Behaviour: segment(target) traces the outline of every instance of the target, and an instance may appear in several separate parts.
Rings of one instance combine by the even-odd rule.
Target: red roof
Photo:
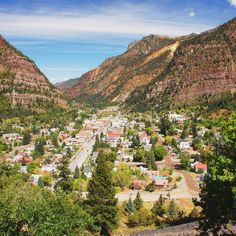
[[[198,161],[197,161],[195,165],[195,169],[200,169],[207,170],[207,165],[202,163]]]

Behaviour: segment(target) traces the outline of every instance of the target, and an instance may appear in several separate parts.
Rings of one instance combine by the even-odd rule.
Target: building
[[[153,179],[152,177],[155,187],[167,187],[168,183],[167,177],[161,176],[153,176]]]
[[[207,172],[208,166],[205,164],[199,161],[194,162],[196,163],[191,164],[191,167],[196,171],[194,172],[198,172],[200,170],[204,171],[202,172]]]
[[[180,140],[180,141],[179,145],[180,149],[189,149],[191,147],[192,143],[192,141],[184,140]]]
[[[147,184],[145,180],[133,180],[132,185],[133,190],[141,190],[145,188]]]
[[[150,144],[151,137],[147,135],[147,134],[144,130],[143,132],[139,132],[139,135],[140,143],[145,144],[145,145]]]

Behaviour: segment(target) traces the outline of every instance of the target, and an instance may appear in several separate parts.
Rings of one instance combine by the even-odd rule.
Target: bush
[[[131,215],[130,216],[128,220],[128,225],[132,227],[139,226],[146,226],[150,225],[154,223],[154,219],[152,215],[149,210],[145,209],[140,209],[142,210],[136,211]]]
[[[154,192],[155,188],[154,183],[151,183],[147,185],[145,189],[145,191],[152,192]]]

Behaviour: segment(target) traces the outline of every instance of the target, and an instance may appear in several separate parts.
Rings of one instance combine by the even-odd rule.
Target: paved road
[[[81,150],[77,153],[75,157],[72,158],[70,163],[69,167],[73,173],[75,170],[76,166],[78,166],[78,168],[81,168],[83,164],[91,153],[92,153],[93,147],[95,143],[95,134],[89,141],[84,144]]]

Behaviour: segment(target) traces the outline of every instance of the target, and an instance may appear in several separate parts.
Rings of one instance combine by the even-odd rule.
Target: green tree
[[[80,172],[80,171],[78,167],[79,166],[76,166],[75,171],[73,175],[74,180],[75,179],[79,179],[81,175]]]
[[[138,149],[135,154],[134,156],[134,160],[132,161],[137,162],[145,162],[145,153],[144,149]]]
[[[140,192],[138,192],[135,199],[134,200],[134,205],[136,210],[140,210],[143,206],[143,201],[141,197]]]
[[[234,114],[230,120],[223,123],[222,128],[221,134],[222,140],[219,140],[216,145],[214,154],[210,159],[208,163],[208,174],[205,176],[204,181],[201,187],[200,200],[199,204],[203,209],[203,215],[205,216],[205,220],[199,225],[203,233],[208,229],[212,231],[216,235],[221,227],[227,228],[229,223],[236,224],[236,161],[235,157],[236,149],[236,114]]]
[[[65,157],[62,157],[60,160],[58,167],[58,179],[55,186],[56,189],[60,188],[62,190],[67,193],[72,191],[73,190],[72,179],[70,176],[71,172],[69,168],[69,159]]]
[[[124,207],[124,211],[128,214],[130,214],[134,212],[135,212],[135,206],[131,198],[130,197],[127,203],[126,203]]]
[[[167,154],[167,150],[166,149],[163,145],[158,144],[154,147],[153,151],[154,150],[155,159],[158,161],[162,160]]]
[[[44,146],[46,143],[44,139],[42,138],[40,138],[36,140],[35,143],[35,152],[37,152],[41,155],[44,155]]]
[[[151,151],[145,151],[145,157],[146,163],[149,169],[153,170],[157,170],[157,166],[155,162],[155,155],[153,150],[149,150]]]
[[[117,227],[118,219],[118,215],[117,200],[115,197],[115,190],[114,185],[112,179],[112,171],[114,164],[115,157],[113,153],[107,153],[103,152],[98,155],[97,161],[97,165],[93,173],[92,179],[89,182],[88,187],[87,204],[89,211],[94,218],[95,224],[94,230],[99,231],[103,235],[109,235],[111,230]]]
[[[24,132],[23,137],[23,145],[25,145],[29,144],[31,139],[30,136],[29,132]]]
[[[171,221],[172,221],[176,220],[179,216],[179,214],[180,212],[178,207],[174,200],[171,200],[168,206],[167,211],[168,220]]]
[[[165,200],[162,195],[162,193],[159,197],[159,198],[154,204],[151,211],[152,211],[153,214],[158,216],[163,217],[166,212],[166,209],[164,203],[165,205]]]
[[[74,204],[68,197],[62,194],[55,194],[51,191],[39,188],[38,186],[34,186],[21,180],[22,179],[17,178],[12,177],[5,181],[4,185],[0,189],[0,235],[29,235],[33,236],[44,235],[56,235],[60,236],[67,235],[79,235],[83,236],[87,235],[89,227],[93,224],[92,218],[78,204]]]
[[[117,171],[114,171],[113,174],[113,179],[114,185],[119,187],[123,189],[123,188],[128,187],[132,184],[131,183],[132,172],[130,168],[127,164],[121,163],[120,163],[117,168]]]
[[[44,188],[44,182],[42,177],[39,177],[38,181],[38,185],[40,188]]]
[[[190,156],[189,154],[185,152],[181,152],[180,157],[180,162],[181,166],[184,170],[188,170],[190,167]]]

